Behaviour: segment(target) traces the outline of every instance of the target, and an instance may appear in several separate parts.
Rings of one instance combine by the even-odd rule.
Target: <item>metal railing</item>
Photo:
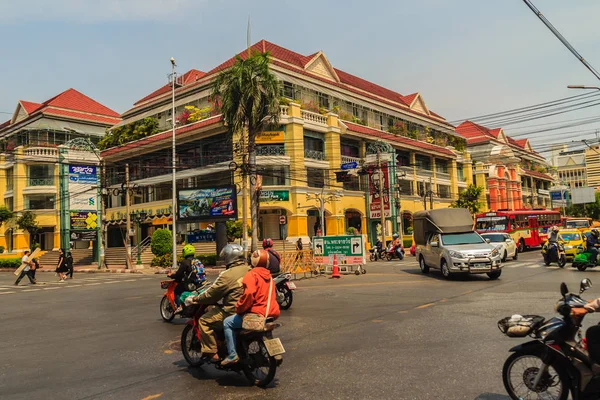
[[[285,154],[285,150],[284,145],[260,145],[256,146],[256,155],[259,156],[284,156]]]
[[[304,153],[305,158],[324,161],[325,159],[325,153],[321,151],[306,149],[305,148]]]
[[[140,250],[140,254],[143,254],[145,250],[149,248],[151,244],[151,236],[149,236],[140,242],[140,247],[139,245]],[[132,256],[138,257],[137,256],[137,252],[138,246],[134,246],[136,247],[132,248]]]
[[[28,186],[53,186],[54,184],[54,178],[29,178],[28,182]]]

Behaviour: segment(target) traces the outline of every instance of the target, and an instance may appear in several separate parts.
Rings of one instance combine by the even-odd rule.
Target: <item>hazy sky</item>
[[[252,42],[265,39],[303,54],[311,54],[322,49],[335,67],[405,94],[419,91],[430,108],[452,121],[571,96],[579,92],[566,89],[567,84],[600,84],[549,31],[521,0],[428,0],[412,1],[398,0],[346,1],[228,0],[31,0],[27,2],[0,0],[0,55],[0,118],[8,120],[18,100],[42,101],[70,87],[75,88],[119,112],[125,111],[135,101],[167,82],[171,56],[176,57],[181,73],[193,68],[207,71],[245,47],[247,20],[250,14],[252,29]],[[600,69],[600,1],[533,0],[535,4],[592,65]],[[600,108],[596,107],[522,125],[530,125],[597,116]],[[562,140],[555,131],[552,135],[532,135],[534,143]],[[600,122],[567,130],[571,132],[581,130],[590,138],[590,129],[600,128]],[[529,129],[512,126],[505,131],[516,135]],[[573,134],[562,135],[563,140],[573,140]]]

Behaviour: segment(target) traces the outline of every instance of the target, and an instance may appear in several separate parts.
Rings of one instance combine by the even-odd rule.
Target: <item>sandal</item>
[[[221,366],[226,366],[234,364],[238,362],[239,360],[239,358],[237,354],[233,356],[229,356],[222,361],[221,362]]]

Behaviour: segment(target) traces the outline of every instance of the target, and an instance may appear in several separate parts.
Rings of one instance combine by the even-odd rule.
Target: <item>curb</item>
[[[73,273],[128,273],[143,274],[145,273],[139,270],[117,269],[100,269],[102,270],[94,269],[76,269]],[[38,269],[37,272],[42,273],[53,273],[56,272],[52,269]],[[17,269],[3,268],[0,269],[0,273],[4,272],[6,273],[10,272],[14,273]]]

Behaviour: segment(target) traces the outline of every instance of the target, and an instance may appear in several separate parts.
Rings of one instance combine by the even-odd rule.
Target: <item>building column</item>
[[[338,126],[338,116],[331,112],[327,114],[327,120],[328,130],[325,134],[325,154],[330,166],[329,176],[330,186],[331,189],[343,189],[343,183],[336,183],[336,178],[335,171],[340,169],[341,163],[341,152],[340,133],[340,129]]]
[[[465,177],[465,182],[469,185],[474,183],[473,180],[473,163],[469,153],[465,151],[463,154],[464,161],[463,164],[463,173]]]
[[[450,176],[450,195],[452,200],[454,200],[458,199],[459,190],[458,187],[457,164],[457,162],[454,158],[450,163],[448,172]],[[463,172],[464,174],[464,170],[463,168]]]
[[[483,205],[482,211],[487,211],[490,206],[487,201],[487,197],[486,196],[488,187],[486,178],[485,169],[485,165],[481,162],[477,162],[475,166],[475,183],[477,187],[481,187],[483,189],[480,195],[479,200]],[[491,199],[491,194],[490,197]]]
[[[412,152],[411,152],[409,158],[410,156],[410,164],[412,167],[413,173],[412,187],[412,191],[414,195],[418,195],[417,175],[416,160],[416,153]]]
[[[23,194],[23,190],[28,184],[27,180],[28,174],[27,165],[22,161],[23,157],[23,147],[18,147],[15,151],[15,161],[13,169],[13,208],[15,212],[23,212],[26,208]],[[13,248],[18,251],[22,251],[30,248],[29,238],[29,234],[26,232],[17,228],[15,223],[14,225],[13,232]]]

